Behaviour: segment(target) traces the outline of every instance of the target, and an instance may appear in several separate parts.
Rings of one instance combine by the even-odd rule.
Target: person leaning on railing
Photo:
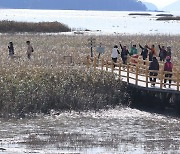
[[[172,74],[173,64],[171,63],[171,59],[168,55],[166,58],[166,62],[164,66],[165,76],[164,83],[164,87],[166,87],[166,86],[167,79],[165,78],[169,78],[169,89],[171,86],[171,80]],[[168,73],[169,72],[171,73]]]
[[[151,85],[153,88],[155,86],[156,78],[158,74],[158,72],[153,72],[154,71],[158,71],[159,69],[159,64],[157,59],[155,56],[152,58],[152,62],[150,62],[150,67],[149,65],[150,74],[149,72]],[[152,73],[151,71],[152,70]]]

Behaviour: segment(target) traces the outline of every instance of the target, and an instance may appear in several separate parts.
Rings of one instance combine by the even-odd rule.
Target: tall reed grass
[[[27,66],[26,68],[22,67],[17,67],[6,69],[1,68],[0,73],[1,77],[0,80],[0,112],[2,117],[15,116],[24,116],[28,114],[41,113],[47,114],[52,110],[60,111],[65,110],[74,110],[79,111],[92,109],[97,110],[104,108],[113,107],[117,105],[127,105],[128,101],[128,94],[126,93],[125,86],[119,81],[114,79],[116,78],[111,74],[99,71],[95,72],[82,67],[71,67],[48,68],[36,67],[32,68]]]
[[[78,35],[67,36],[69,35],[43,34],[1,34],[0,37],[0,115],[4,117],[13,116],[25,116],[26,114],[37,113],[48,113],[52,110],[78,110],[76,111],[92,109],[97,110],[101,108],[113,107],[117,105],[126,105],[130,102],[129,97],[126,91],[126,86],[122,84],[120,80],[115,80],[115,76],[111,74],[99,71],[94,72],[90,69],[86,69],[84,65],[83,66],[85,56],[90,55],[90,49],[88,46],[88,39],[90,36]],[[138,35],[112,35],[110,36],[92,36],[92,37],[96,38],[96,45],[101,43],[105,48],[105,54],[100,56],[110,60],[111,60],[111,51],[114,45],[120,42],[130,48],[130,41],[134,44],[148,45],[155,44],[157,52],[158,50],[157,45],[159,44],[172,47],[172,59],[180,59],[180,52],[178,52],[180,48],[180,36],[175,36],[165,35],[161,36],[157,35],[150,36]],[[30,40],[34,49],[31,61],[26,56],[26,40]],[[15,53],[15,57],[11,59],[8,55],[8,50],[7,46],[10,41],[14,42]],[[69,64],[64,64],[64,56],[72,56],[73,63]],[[94,49],[94,56],[98,55]],[[141,51],[138,47],[139,52]]]

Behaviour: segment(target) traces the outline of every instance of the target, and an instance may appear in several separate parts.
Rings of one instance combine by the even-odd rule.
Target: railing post
[[[103,72],[104,68],[104,58],[102,58],[101,61],[101,69]]]
[[[121,76],[121,62],[119,62],[119,79]]]
[[[138,85],[138,73],[139,61],[138,62],[136,65],[136,79],[135,84]]]
[[[113,61],[111,61],[111,71],[113,74],[114,70],[114,66],[115,66]]]
[[[97,61],[96,57],[94,57],[94,70],[96,70],[96,67]]]
[[[148,60],[147,59],[145,63],[146,69],[146,73],[145,71],[146,75],[145,73],[146,77],[146,88],[148,88],[148,79],[149,69]]]
[[[109,63],[108,65],[108,60],[106,60],[106,71],[108,71],[108,67]]]
[[[163,82],[164,70],[162,68],[160,71],[160,89],[164,88],[163,87]]]
[[[127,65],[127,83],[129,83],[129,62]]]
[[[89,69],[90,66],[90,58],[88,54],[86,64]]]
[[[180,77],[179,71],[177,71],[177,91],[179,91],[179,89]]]

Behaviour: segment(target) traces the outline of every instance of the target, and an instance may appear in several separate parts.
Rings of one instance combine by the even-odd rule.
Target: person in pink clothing
[[[173,65],[170,60],[171,60],[171,57],[167,56],[166,58],[166,62],[164,66],[165,76],[165,78],[170,78],[169,81],[169,89],[171,86],[171,82],[172,72],[171,74],[173,67]],[[167,79],[164,79],[164,87],[166,87],[166,85]],[[171,73],[168,73],[169,72]]]

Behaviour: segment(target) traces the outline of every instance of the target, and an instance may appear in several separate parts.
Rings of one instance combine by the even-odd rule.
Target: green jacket
[[[138,53],[137,49],[133,47],[132,47],[130,52],[130,56],[131,56]]]

